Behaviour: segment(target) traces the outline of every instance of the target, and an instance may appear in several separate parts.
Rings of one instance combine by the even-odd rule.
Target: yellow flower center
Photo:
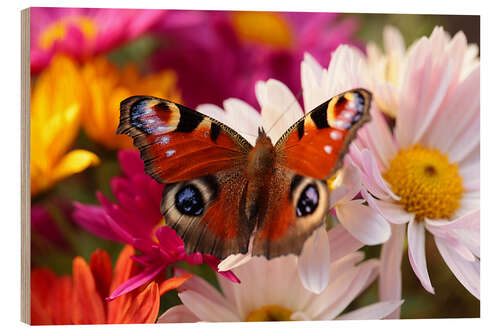
[[[404,206],[405,210],[411,213],[415,213],[417,221],[423,220],[424,216],[431,219],[441,219],[450,218],[459,207],[464,189],[457,164],[450,163],[446,155],[435,149],[424,148],[418,144],[405,149],[401,149],[391,162],[389,169],[385,172],[383,176],[392,187],[392,190],[402,199],[398,202]]]
[[[291,46],[292,42],[292,33],[291,28],[283,16],[278,13],[266,12],[236,12],[232,17],[232,22],[237,34],[240,38],[255,42],[271,45],[271,46],[285,48]]]
[[[247,322],[266,321],[291,321],[290,318],[293,312],[287,308],[277,305],[267,305],[269,306],[264,306],[259,309],[253,311],[247,316],[246,320]]]
[[[68,18],[61,20],[55,22],[46,28],[44,32],[40,35],[39,44],[41,48],[47,50],[57,41],[64,39],[68,30],[68,26],[73,25],[79,28],[82,33],[86,39],[93,39],[97,34],[97,27],[94,21],[89,18],[85,17],[68,17]]]

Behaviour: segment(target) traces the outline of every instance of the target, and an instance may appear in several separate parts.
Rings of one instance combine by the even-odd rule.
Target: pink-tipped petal
[[[365,244],[372,245],[383,243],[389,239],[391,232],[389,223],[374,209],[368,206],[362,205],[362,200],[354,200],[337,206],[336,207],[337,216],[340,222],[352,235]]]
[[[413,219],[408,226],[408,250],[409,260],[414,272],[415,272],[423,287],[430,293],[434,294],[434,289],[432,286],[428,273],[425,252],[425,224],[421,222],[415,222]]]
[[[361,192],[363,197],[368,203],[372,207],[376,209],[380,214],[390,222],[396,224],[403,224],[409,222],[414,216],[414,214],[409,213],[404,210],[401,205],[387,201],[381,200],[377,200],[369,193],[365,190],[363,188]]]
[[[400,306],[403,304],[404,300],[398,301],[388,301],[375,303],[358,309],[347,313],[343,315],[336,318],[338,320],[372,320],[383,319],[385,318],[396,310],[399,310]]]
[[[468,261],[454,251],[453,247],[449,245],[445,239],[439,237],[435,237],[435,242],[440,253],[446,263],[455,276],[468,291],[477,298],[480,299],[480,265],[479,261]]]
[[[299,276],[304,287],[308,290],[316,294],[320,294],[328,285],[330,278],[329,273],[330,257],[330,253],[328,235],[326,230],[324,227],[320,227],[305,241],[302,252],[298,258],[298,266]]]
[[[337,261],[339,259],[359,249],[365,245],[357,239],[347,230],[340,223],[328,231],[329,246],[330,252],[330,258],[331,262]]]
[[[187,323],[198,322],[200,319],[184,305],[178,305],[169,309],[162,315],[158,319],[157,323]]]
[[[379,283],[379,297],[381,301],[396,301],[401,299],[402,282],[401,275],[401,265],[405,235],[406,225],[392,225],[391,228],[392,233],[390,239],[382,246]],[[400,318],[400,311],[399,308],[387,316],[387,318],[396,319]]]

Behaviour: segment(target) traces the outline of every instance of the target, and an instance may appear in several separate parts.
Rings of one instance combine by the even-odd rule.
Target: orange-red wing
[[[370,120],[369,110],[371,101],[371,93],[363,89],[354,89],[336,96],[322,104],[307,114],[290,128],[280,139],[276,145],[279,158],[279,163],[293,170],[298,174],[318,179],[326,179],[330,177],[341,167],[343,156],[347,153],[349,144],[355,137],[357,130],[366,122]]]
[[[254,237],[252,255],[263,255],[270,258],[288,254],[300,254],[304,243],[314,230],[323,225],[323,220],[328,208],[328,190],[324,181],[298,175],[291,170],[279,165],[277,171],[270,181],[267,207],[259,222]]]
[[[133,96],[121,102],[120,124],[117,130],[117,134],[126,134],[134,138],[134,145],[140,149],[141,157],[145,163],[146,172],[158,181],[164,183],[169,183],[183,181],[211,174],[234,167],[234,164],[246,159],[246,154],[252,147],[246,140],[231,129],[221,123],[198,112],[172,102],[157,98],[145,96]]]

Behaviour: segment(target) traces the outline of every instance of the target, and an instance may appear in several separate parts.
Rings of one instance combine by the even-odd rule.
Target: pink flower
[[[54,54],[59,52],[67,54],[79,60],[107,51],[137,37],[151,28],[167,12],[162,10],[103,9],[93,8],[65,8],[35,7],[31,10],[31,70],[35,73],[47,66]]]
[[[404,61],[404,73],[396,75],[401,79],[397,88],[391,91],[393,103],[385,103],[398,106],[390,113],[396,116],[394,134],[375,104],[372,108],[372,121],[359,131],[357,140],[351,148],[349,156],[361,173],[363,187],[361,193],[365,200],[392,224],[391,237],[382,248],[379,292],[382,300],[399,299],[401,294],[401,261],[406,229],[408,234],[408,254],[413,270],[427,291],[434,292],[427,270],[425,254],[425,236],[427,231],[433,236],[439,251],[450,269],[469,292],[479,299],[479,62],[469,57],[474,48],[469,47],[463,33],[458,33],[452,38],[441,28],[436,28],[429,38],[423,37],[410,47]],[[364,56],[355,50],[342,46],[334,54],[328,70],[323,69],[308,55],[303,63],[302,74],[305,102],[316,99],[326,95],[334,95],[337,91],[358,87],[379,87],[377,77],[369,77]],[[374,89],[376,102],[378,89]]]
[[[51,245],[54,245],[66,251],[72,248],[71,246],[63,235],[52,215],[42,204],[33,204],[31,207],[31,232],[42,237],[32,237],[32,248],[34,248],[37,254],[43,251],[46,247],[45,240]],[[67,208],[64,202],[58,202],[58,208],[62,209]],[[66,209],[63,213],[71,214],[71,212]],[[39,243],[40,240],[44,243]]]
[[[300,258],[293,255],[283,256],[269,260],[262,257],[252,257],[249,262],[234,269],[243,282],[237,285],[218,278],[223,294],[199,277],[192,277],[179,288],[179,296],[183,304],[170,308],[159,318],[158,323],[209,321],[268,321],[354,319],[382,319],[401,306],[402,300],[375,303],[341,315],[347,306],[376,279],[378,271],[378,260],[374,259],[363,261],[363,253],[354,251],[356,243],[351,247],[337,236],[343,233],[340,224],[329,231],[328,236],[333,255],[327,265],[330,275],[327,281],[327,287],[320,293],[314,293],[303,286],[298,274]],[[180,270],[176,274],[183,274]]]
[[[179,84],[183,93],[183,100],[187,106],[194,107],[202,103],[221,104],[226,98],[235,97],[243,100],[254,107],[258,105],[252,88],[259,80],[276,79],[286,84],[294,94],[300,93],[300,62],[305,51],[309,52],[318,58],[321,63],[328,61],[330,52],[342,43],[351,43],[353,35],[357,28],[357,22],[352,19],[339,19],[338,14],[324,13],[286,13],[198,11],[194,12],[176,11],[170,17],[197,13],[198,24],[186,29],[164,29],[165,46],[157,52],[153,59],[153,63],[156,68],[171,68],[179,72]]]
[[[405,70],[397,97],[396,126],[392,134],[380,114],[375,115],[373,122],[360,132],[360,144],[373,152],[372,157],[360,161],[376,180],[384,178],[390,189],[383,190],[378,200],[369,200],[394,226],[397,230],[382,251],[382,265],[387,267],[387,275],[381,275],[381,294],[386,299],[391,296],[397,298],[400,292],[394,293],[394,283],[400,283],[400,257],[392,254],[402,250],[407,222],[408,254],[412,268],[426,290],[435,293],[428,274],[425,253],[426,230],[433,236],[439,251],[449,268],[469,292],[479,299],[480,254],[479,235],[480,224],[479,215],[479,152],[480,148],[479,117],[479,62],[468,58],[470,49],[464,34],[459,32],[452,39],[441,27],[436,27],[429,38],[423,37],[409,48]]]
[[[119,152],[118,157],[125,177],[116,177],[111,180],[112,191],[119,203],[113,203],[98,191],[97,196],[102,206],[88,205],[74,202],[75,210],[73,216],[76,222],[89,231],[101,237],[132,245],[141,253],[133,257],[136,261],[144,266],[144,270],[130,279],[114,290],[108,299],[113,299],[138,287],[151,280],[168,266],[178,261],[185,261],[193,266],[205,263],[217,271],[218,259],[212,256],[199,253],[186,254],[183,243],[174,230],[162,224],[162,219],[160,208],[163,186],[144,173],[144,166],[137,151],[125,150]],[[219,273],[233,282],[240,282],[232,272],[228,271]]]

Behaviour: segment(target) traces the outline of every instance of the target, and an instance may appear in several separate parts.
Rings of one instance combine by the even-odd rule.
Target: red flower
[[[187,274],[169,279],[162,282],[152,281],[139,287],[132,292],[118,297],[113,302],[105,302],[105,299],[113,289],[137,274],[139,267],[131,258],[134,252],[133,246],[127,245],[122,250],[113,271],[111,261],[107,251],[97,250],[92,254],[89,265],[82,257],[76,257],[73,261],[73,275],[57,277],[51,270],[44,268],[36,268],[31,271],[31,325],[77,324],[100,324],[139,323],[153,323],[157,320],[160,302],[160,296],[167,291],[178,287],[192,276]]]

